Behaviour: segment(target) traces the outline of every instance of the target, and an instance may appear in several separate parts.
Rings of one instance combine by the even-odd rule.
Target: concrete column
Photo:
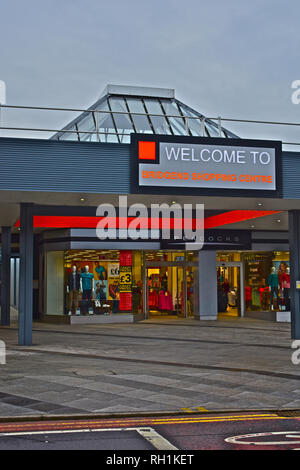
[[[291,309],[291,335],[292,339],[300,339],[300,290],[296,290],[296,281],[300,281],[300,211],[289,211],[289,234],[290,256],[290,287]]]
[[[3,225],[2,230],[1,238],[2,252],[2,257],[1,280],[1,326],[9,326],[10,324],[10,267],[11,243],[11,228]]]
[[[22,203],[20,209],[20,226],[21,230],[20,235],[20,270],[19,293],[19,345],[32,345],[32,329],[33,307],[33,225],[32,204]]]
[[[195,275],[196,291],[194,297],[195,307],[195,318],[201,320],[216,320],[218,315],[217,304],[217,274],[216,255],[216,251],[200,250],[198,258],[199,261],[198,268],[195,268]],[[198,286],[198,293],[197,291]]]

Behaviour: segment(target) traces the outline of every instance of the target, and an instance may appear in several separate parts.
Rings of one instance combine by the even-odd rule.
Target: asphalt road
[[[148,451],[178,451],[215,450],[273,450],[300,449],[300,416],[289,417],[279,416],[273,413],[256,412],[242,413],[229,414],[189,414],[174,416],[167,416],[94,419],[22,422],[14,423],[0,423],[0,450],[103,450],[116,452],[123,450]]]

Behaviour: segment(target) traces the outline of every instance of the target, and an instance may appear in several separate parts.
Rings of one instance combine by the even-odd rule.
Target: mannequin
[[[283,294],[285,306],[288,311],[290,310],[290,294],[289,296],[290,288],[290,269],[288,266],[286,269],[286,272],[282,274],[281,281],[281,287],[283,290]]]
[[[276,299],[278,299],[279,284],[279,280],[278,276],[275,271],[275,267],[271,267],[271,272],[268,278],[267,283],[269,287],[269,289],[271,293],[270,300],[270,305],[272,311],[273,309],[273,302],[274,294],[276,295]]]
[[[76,314],[80,313],[80,311],[78,307],[78,299],[80,288],[80,275],[77,271],[77,267],[75,265],[72,267],[72,271],[68,274],[67,296],[67,304],[68,314],[72,316],[72,307],[73,303],[76,310]]]
[[[82,292],[82,300],[84,301],[88,301],[88,306],[89,314],[90,314],[94,313],[91,307],[91,302],[94,290],[94,276],[93,274],[89,272],[89,266],[87,265],[85,266],[85,270],[80,276],[80,292]]]

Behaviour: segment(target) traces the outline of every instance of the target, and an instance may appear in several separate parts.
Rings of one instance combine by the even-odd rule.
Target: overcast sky
[[[71,107],[87,107],[95,101],[107,83],[175,88],[176,97],[208,116],[215,116],[300,122],[300,106],[291,103],[291,82],[300,78],[300,35],[299,30],[300,0],[216,0],[212,1],[194,0],[109,0],[9,0],[1,2],[0,57],[0,79],[7,83],[7,104]],[[51,126],[60,127],[73,116],[48,116],[6,112],[4,116],[7,124]],[[241,136],[282,138],[300,140],[300,131],[274,130],[240,127],[226,123],[228,128],[239,132]]]

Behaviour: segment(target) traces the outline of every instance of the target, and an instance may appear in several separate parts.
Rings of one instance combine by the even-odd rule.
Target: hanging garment
[[[157,292],[153,290],[152,293],[150,290],[149,295],[148,303],[149,301],[149,308],[157,308],[158,304],[158,296]]]
[[[270,292],[268,287],[259,287],[261,306],[262,310],[269,310],[270,302]]]
[[[236,307],[237,303],[237,301],[236,292],[234,291],[229,291],[228,294],[228,305],[231,307]]]
[[[159,294],[158,307],[161,310],[165,310],[172,311],[173,309],[173,304],[172,297],[169,291],[165,291],[161,290]]]
[[[252,300],[252,287],[250,286],[246,286],[245,289],[245,301],[247,301],[248,302]]]

